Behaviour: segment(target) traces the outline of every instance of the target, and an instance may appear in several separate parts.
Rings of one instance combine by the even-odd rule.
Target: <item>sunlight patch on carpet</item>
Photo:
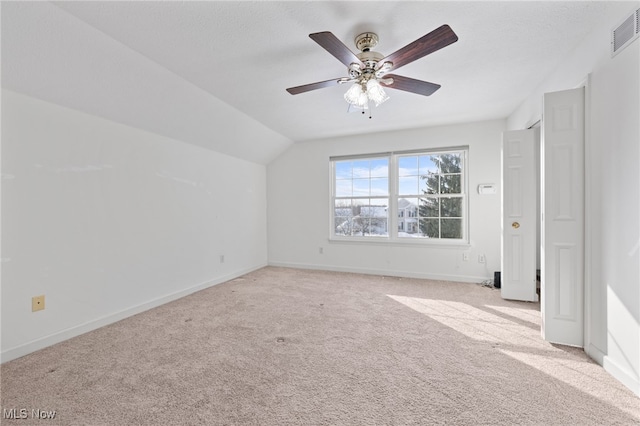
[[[401,296],[386,295],[398,302],[428,316],[433,319],[473,339],[490,343],[500,343],[511,344],[517,340],[518,345],[539,348],[540,334],[531,331],[517,323],[461,302],[425,299]]]
[[[530,323],[536,326],[541,327],[541,315],[539,310],[528,309],[512,307],[491,305],[486,305],[487,308],[491,309],[506,315],[511,316]]]
[[[502,353],[515,359],[548,375],[564,382],[577,389],[601,400],[610,402],[619,409],[634,416],[639,416],[638,401],[624,397],[624,392],[619,388],[603,387],[601,383],[603,371],[602,367],[595,363],[587,362],[576,364],[575,360],[539,355],[526,352],[520,352],[498,349]],[[621,397],[615,398],[617,392]]]
[[[468,337],[477,341],[490,343],[497,351],[594,397],[607,402],[628,413],[638,417],[640,412],[636,397],[628,398],[623,386],[602,386],[602,380],[607,374],[601,366],[584,357],[584,362],[576,363],[576,356],[543,340],[538,329],[524,326],[516,321],[539,322],[539,311],[514,308],[502,306],[485,306],[490,310],[494,310],[503,315],[499,316],[462,302],[418,298],[393,295],[386,295],[392,299]],[[511,321],[503,316],[510,316],[516,320]]]

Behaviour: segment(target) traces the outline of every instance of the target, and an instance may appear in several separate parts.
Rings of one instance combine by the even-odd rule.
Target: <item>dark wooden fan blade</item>
[[[313,83],[295,87],[285,89],[291,94],[294,95],[314,90],[323,88],[337,85],[341,78],[337,78],[335,79]]]
[[[352,63],[362,64],[361,63],[360,59],[335,36],[331,32],[325,31],[326,32],[313,33],[308,36],[334,56],[342,63],[348,67]]]
[[[393,78],[393,83],[387,85],[383,85],[383,87],[387,87],[399,90],[401,90],[427,96],[431,95],[441,87],[440,85],[393,74],[388,74],[383,77],[386,78]]]
[[[393,62],[392,70],[398,68],[445,47],[457,41],[458,37],[449,26],[445,24],[415,41],[382,59],[379,63]]]

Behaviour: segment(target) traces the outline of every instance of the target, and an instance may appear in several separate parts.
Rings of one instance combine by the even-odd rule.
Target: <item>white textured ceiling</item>
[[[333,2],[148,2],[57,2],[53,4],[2,4],[3,87],[178,139],[217,149],[223,144],[207,116],[213,103],[221,101],[231,106],[229,114],[242,112],[267,128],[275,151],[289,143],[319,138],[507,117],[585,36],[614,2]],[[442,88],[429,98],[390,89],[391,99],[373,111],[373,119],[349,112],[342,96],[347,87],[337,86],[293,96],[284,91],[288,87],[346,76],[346,68],[307,36],[312,32],[331,31],[354,51],[353,38],[364,30],[378,33],[380,41],[375,50],[386,56],[443,24],[450,24],[460,41],[397,70],[397,74],[441,84]],[[257,162],[270,157],[266,152]]]

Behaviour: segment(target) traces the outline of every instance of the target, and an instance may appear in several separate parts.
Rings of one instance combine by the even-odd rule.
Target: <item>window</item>
[[[398,208],[411,209],[414,215],[410,223],[412,227],[405,225],[406,233],[397,233],[400,238],[415,237],[420,237],[446,239],[463,239],[463,208],[464,194],[462,184],[463,180],[462,165],[463,152],[447,152],[421,155],[398,155]]]
[[[333,206],[334,215],[333,220],[334,236],[362,236],[371,237],[388,236],[389,190],[389,158],[382,157],[380,158],[356,159],[342,160],[333,162],[335,172]]]
[[[331,159],[333,173],[332,214],[332,237],[349,240],[370,239],[376,237],[380,240],[405,241],[443,241],[462,242],[467,240],[466,162],[467,148],[432,151],[391,153],[357,157],[340,157]]]

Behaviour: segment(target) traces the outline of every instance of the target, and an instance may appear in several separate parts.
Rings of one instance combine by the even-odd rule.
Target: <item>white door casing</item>
[[[536,241],[538,224],[537,207],[538,192],[537,188],[538,164],[537,155],[539,148],[539,134],[537,130],[528,130],[508,131],[503,133],[502,162],[502,215],[501,296],[506,299],[526,301],[539,301],[536,289],[536,264],[537,246]]]
[[[555,343],[583,347],[584,309],[584,114],[584,88],[570,90],[545,94],[543,98],[543,111],[541,151],[541,187],[542,191],[541,206],[541,288],[542,334],[545,340]]]

